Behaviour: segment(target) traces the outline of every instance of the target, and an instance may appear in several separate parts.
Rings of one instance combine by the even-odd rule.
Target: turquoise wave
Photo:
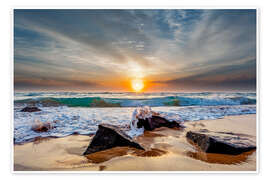
[[[256,99],[253,99],[245,97],[220,98],[196,98],[177,96],[167,96],[169,97],[151,98],[134,99],[120,98],[107,98],[97,97],[65,98],[54,98],[50,97],[38,98],[30,98],[22,100],[17,100],[13,102],[17,103],[41,106],[58,106],[81,107],[125,107],[150,106],[154,107],[161,106],[206,106],[229,105],[237,105],[256,104]]]

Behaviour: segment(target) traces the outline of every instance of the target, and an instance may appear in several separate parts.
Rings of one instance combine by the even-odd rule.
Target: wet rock
[[[223,132],[216,132],[206,131],[205,130],[196,132],[191,131],[187,132],[186,136],[188,140],[190,140],[195,144],[200,147],[201,150],[207,153],[215,153],[226,154],[237,155],[248,151],[255,150],[256,148],[256,143],[247,135],[242,134],[238,134]]]
[[[126,146],[133,147],[139,149],[144,150],[144,148],[136,142],[131,139],[133,138],[130,137],[117,126],[115,126],[107,124],[100,124],[96,133],[91,142],[86,150],[83,154],[83,155],[87,155],[93,153],[120,146],[121,147]]]
[[[34,112],[41,111],[39,108],[35,107],[28,107],[28,106],[24,108],[20,111],[23,112]]]
[[[50,122],[46,122],[36,121],[35,124],[32,125],[31,129],[36,132],[47,132],[49,130],[54,128],[53,124]]]
[[[153,116],[148,118],[142,119],[138,119],[137,127],[139,128],[144,127],[145,130],[150,130],[150,131],[155,129],[156,128],[162,127],[175,128],[182,128],[184,127],[175,121],[169,121],[166,119],[162,117],[155,115]]]
[[[173,128],[183,128],[185,127],[177,122],[183,122],[181,118],[178,117],[170,118],[175,120],[171,121],[166,118],[166,114],[162,114],[158,112],[153,111],[150,106],[142,106],[144,107],[139,107],[135,109],[132,115],[132,119],[130,125],[130,127],[133,133],[141,134],[144,131],[142,130],[146,130],[150,131],[155,129],[156,128],[164,127]]]

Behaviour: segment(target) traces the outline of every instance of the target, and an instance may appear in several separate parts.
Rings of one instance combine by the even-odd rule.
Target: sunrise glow
[[[142,91],[143,87],[144,89],[144,84],[142,80],[140,79],[135,79],[131,81],[131,85],[132,89],[136,92],[138,92]]]
[[[130,91],[134,92],[189,91],[256,91],[256,9],[197,10],[179,9],[167,10],[163,9],[133,10],[123,10],[117,9],[109,10],[65,10],[55,9],[47,10],[15,9],[14,14],[14,89],[20,91],[42,91],[46,90],[53,91],[76,91],[125,92]]]

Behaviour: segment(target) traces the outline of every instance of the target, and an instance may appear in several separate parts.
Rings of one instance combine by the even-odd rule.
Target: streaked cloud
[[[203,85],[206,90],[224,89],[243,90],[255,89],[256,79],[256,10],[142,10],[20,10],[15,10],[14,17],[14,54],[15,88],[20,89],[35,88],[47,86],[53,88],[64,88],[68,89],[77,86],[83,89],[103,89],[107,91],[113,89],[124,81],[137,77],[144,78],[154,83],[152,89],[158,90],[160,84],[165,85],[172,90],[184,89],[192,84],[196,90]]]

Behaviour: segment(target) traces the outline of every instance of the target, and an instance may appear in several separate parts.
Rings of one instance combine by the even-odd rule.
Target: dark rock
[[[79,132],[76,132],[76,131],[71,134],[73,135],[79,135]]]
[[[226,154],[237,155],[242,153],[245,152],[256,149],[256,143],[246,135],[239,136],[239,134],[229,133],[216,132],[206,131],[202,131],[196,132],[189,131],[186,135],[187,138],[200,147],[201,150],[207,153],[215,153]]]
[[[31,129],[36,132],[47,132],[49,130],[54,128],[55,127],[51,124],[53,123],[47,122],[43,122],[39,121],[37,122],[33,125],[32,125]]]
[[[137,127],[140,128],[144,127],[145,130],[155,130],[153,129],[161,127],[176,128],[182,128],[184,127],[180,125],[180,124],[175,121],[169,121],[166,119],[162,117],[158,116],[152,116],[152,117],[144,119],[138,119]]]
[[[83,154],[83,155],[87,155],[93,153],[104,150],[119,146],[126,146],[133,147],[139,149],[144,150],[144,148],[136,142],[132,140],[133,139],[126,134],[117,126],[115,126],[107,124],[100,124],[97,131],[90,144],[86,150]]]
[[[34,112],[41,111],[39,108],[35,107],[28,107],[28,106],[24,108],[20,111],[23,112]]]

